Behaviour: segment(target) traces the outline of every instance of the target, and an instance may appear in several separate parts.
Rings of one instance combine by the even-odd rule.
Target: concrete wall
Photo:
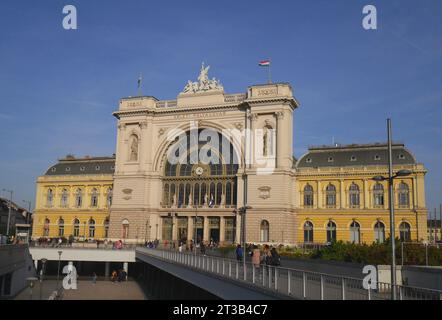
[[[135,250],[116,250],[77,248],[39,248],[35,247],[29,249],[33,260],[40,260],[44,258],[51,260],[58,260],[59,258],[58,251],[62,251],[61,260],[66,261],[84,261],[107,262],[135,262]]]
[[[435,267],[417,266],[403,266],[402,271],[402,276],[404,284],[411,286],[433,289],[442,290],[442,267],[440,266]]]

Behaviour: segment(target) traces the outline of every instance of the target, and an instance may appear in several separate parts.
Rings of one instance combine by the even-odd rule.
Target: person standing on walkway
[[[236,250],[235,250],[237,261],[242,261],[243,255],[243,250],[240,244],[238,244]]]
[[[97,279],[97,274],[94,272],[93,271],[92,281],[95,286]]]
[[[256,245],[253,247],[252,256],[252,262],[255,267],[259,268],[261,260],[261,254],[259,249]]]

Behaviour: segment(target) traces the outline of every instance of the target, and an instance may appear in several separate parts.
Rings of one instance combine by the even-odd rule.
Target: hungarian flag
[[[270,60],[264,60],[259,62],[259,66],[270,66]]]

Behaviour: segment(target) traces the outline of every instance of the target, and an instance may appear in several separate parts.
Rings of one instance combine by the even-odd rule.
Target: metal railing
[[[298,299],[321,300],[385,300],[391,298],[391,285],[387,283],[376,282],[376,289],[364,289],[362,280],[360,279],[294,269],[248,263],[244,266],[243,262],[230,259],[221,258],[213,256],[197,255],[191,253],[143,248],[136,251],[167,261],[178,264],[210,274],[241,282],[291,298]],[[399,300],[442,300],[442,291],[398,285],[397,289]]]

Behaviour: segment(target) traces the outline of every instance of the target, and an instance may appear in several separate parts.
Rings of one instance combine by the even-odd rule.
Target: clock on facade
[[[202,175],[204,171],[202,167],[198,167],[195,169],[195,173],[198,175]]]

